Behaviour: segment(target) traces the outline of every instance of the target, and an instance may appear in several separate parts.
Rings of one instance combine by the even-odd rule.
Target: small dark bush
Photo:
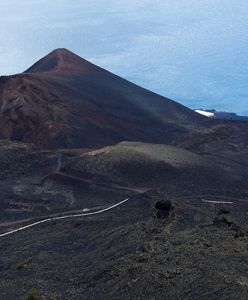
[[[27,294],[24,299],[27,300],[35,300],[39,299],[39,291],[35,288],[31,288]]]
[[[225,214],[230,214],[230,211],[226,210],[228,209],[223,208],[218,211],[218,215]]]
[[[25,262],[21,262],[21,263],[17,265],[17,270],[22,270],[27,268],[28,266],[29,265]]]

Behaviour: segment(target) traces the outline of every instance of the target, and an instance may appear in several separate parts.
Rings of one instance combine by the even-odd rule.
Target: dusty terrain
[[[0,249],[0,270],[1,274],[0,291],[1,299],[22,299],[33,286],[38,289],[42,299],[238,299],[246,299],[248,294],[247,261],[248,224],[247,219],[248,207],[247,194],[247,185],[241,179],[243,175],[233,168],[230,177],[221,163],[218,172],[213,173],[214,162],[209,163],[209,159],[171,146],[124,142],[118,145],[88,152],[71,150],[62,150],[58,152],[39,151],[32,146],[4,141],[1,147],[2,158],[6,152],[7,157],[0,161],[5,179],[1,184],[1,215],[0,234],[51,216],[60,216],[82,212],[86,208],[102,209],[129,197],[128,202],[103,214],[50,222],[1,238]],[[19,157],[15,163],[16,173],[11,168],[17,147]],[[60,169],[58,169],[60,154],[62,158]],[[228,203],[211,203],[211,201],[223,201]]]
[[[34,291],[37,295],[30,299],[157,299],[212,299],[248,299],[248,162],[248,123],[239,121],[211,120],[201,116],[177,103],[145,90],[86,61],[64,49],[60,49],[53,52],[34,65],[24,73],[0,78],[0,226],[0,300],[23,300],[29,292]],[[37,222],[35,226],[7,235],[2,234]],[[127,200],[118,206],[108,209],[123,200]],[[71,215],[68,219],[55,219]],[[38,223],[46,219],[51,219],[45,223]]]

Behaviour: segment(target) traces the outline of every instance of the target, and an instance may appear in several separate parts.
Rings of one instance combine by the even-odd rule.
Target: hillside
[[[169,143],[192,131],[196,130],[197,124],[206,118],[177,103],[142,88],[90,63],[69,51],[65,49],[57,49],[36,63],[24,73],[11,76],[4,76],[0,78],[0,138],[30,142],[44,148],[100,147],[126,140],[136,140],[157,143]]]
[[[137,142],[123,142],[114,146],[110,146],[97,150],[84,153],[71,159],[63,168],[64,172],[73,175],[92,178],[102,182],[114,182],[130,186],[137,186],[149,188],[164,188],[170,185],[180,185],[181,189],[188,189],[185,187],[193,184],[199,187],[210,186],[214,187],[219,186],[219,187],[228,186],[231,182],[237,184],[245,178],[247,171],[234,162],[227,163],[224,159],[206,155],[200,155],[177,147],[160,144],[149,144]]]

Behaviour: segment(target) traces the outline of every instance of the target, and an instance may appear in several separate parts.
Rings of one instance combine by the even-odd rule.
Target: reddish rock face
[[[98,147],[116,143],[123,140],[136,140],[157,143],[167,143],[179,138],[192,130],[195,125],[205,118],[177,103],[146,90],[94,65],[65,49],[57,49],[36,63],[24,73],[11,76],[0,77],[0,137],[34,143],[40,147],[48,148],[61,147]]]

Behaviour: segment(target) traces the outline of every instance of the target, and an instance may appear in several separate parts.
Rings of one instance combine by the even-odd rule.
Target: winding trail
[[[55,170],[45,175],[40,179],[40,183],[43,184],[46,179],[53,176],[58,176],[72,180],[88,184],[92,184],[101,188],[105,188],[109,189],[109,188],[122,191],[128,191],[132,192],[143,193],[149,190],[150,189],[144,188],[138,188],[123,186],[120,185],[115,183],[107,183],[94,181],[90,179],[68,174],[62,171],[61,172],[61,168],[63,163],[63,156],[59,153],[57,157]]]
[[[89,216],[103,213],[110,210],[115,208],[121,205],[129,200],[131,198],[127,198],[117,203],[117,204],[107,207],[107,208],[92,212],[88,212],[79,214],[73,214],[57,217],[50,217],[46,219],[39,221],[33,223],[5,233],[1,234],[0,233],[0,237],[2,237],[13,234],[17,232],[25,230],[29,228],[34,227],[40,224],[45,223],[52,221],[65,219],[81,217]]]
[[[193,200],[200,199],[201,201],[208,202],[212,201],[219,202],[217,201],[224,202],[230,202],[235,203],[235,201],[239,202],[243,202],[248,203],[248,199],[232,197],[233,196],[229,196],[213,195],[203,194],[203,195],[185,196],[177,197],[177,199],[182,200]],[[214,199],[212,198],[217,199],[221,199],[219,200],[207,200],[210,199]]]
[[[6,236],[25,230],[29,228],[34,227],[40,224],[45,223],[52,221],[59,220],[83,217],[100,214],[115,208],[130,200],[130,198],[127,198],[115,204],[103,209],[96,211],[92,212],[78,213],[61,216],[56,217],[52,216],[51,216],[47,218],[16,229],[10,231],[2,234],[0,234],[0,238]],[[197,198],[201,198],[201,201],[206,203],[225,204],[234,204],[234,202],[232,201],[224,201],[212,200],[202,199],[203,197],[208,198],[217,198],[225,200],[231,200],[240,201],[248,203],[248,200],[235,198],[231,197],[222,196],[208,195],[197,195],[195,196],[187,196],[177,198],[179,199],[185,199],[192,200]],[[57,160],[60,161],[60,158]],[[86,209],[89,210],[91,209]]]
[[[227,201],[220,201],[206,200],[202,199],[201,201],[206,203],[221,204],[232,204],[235,202]]]

